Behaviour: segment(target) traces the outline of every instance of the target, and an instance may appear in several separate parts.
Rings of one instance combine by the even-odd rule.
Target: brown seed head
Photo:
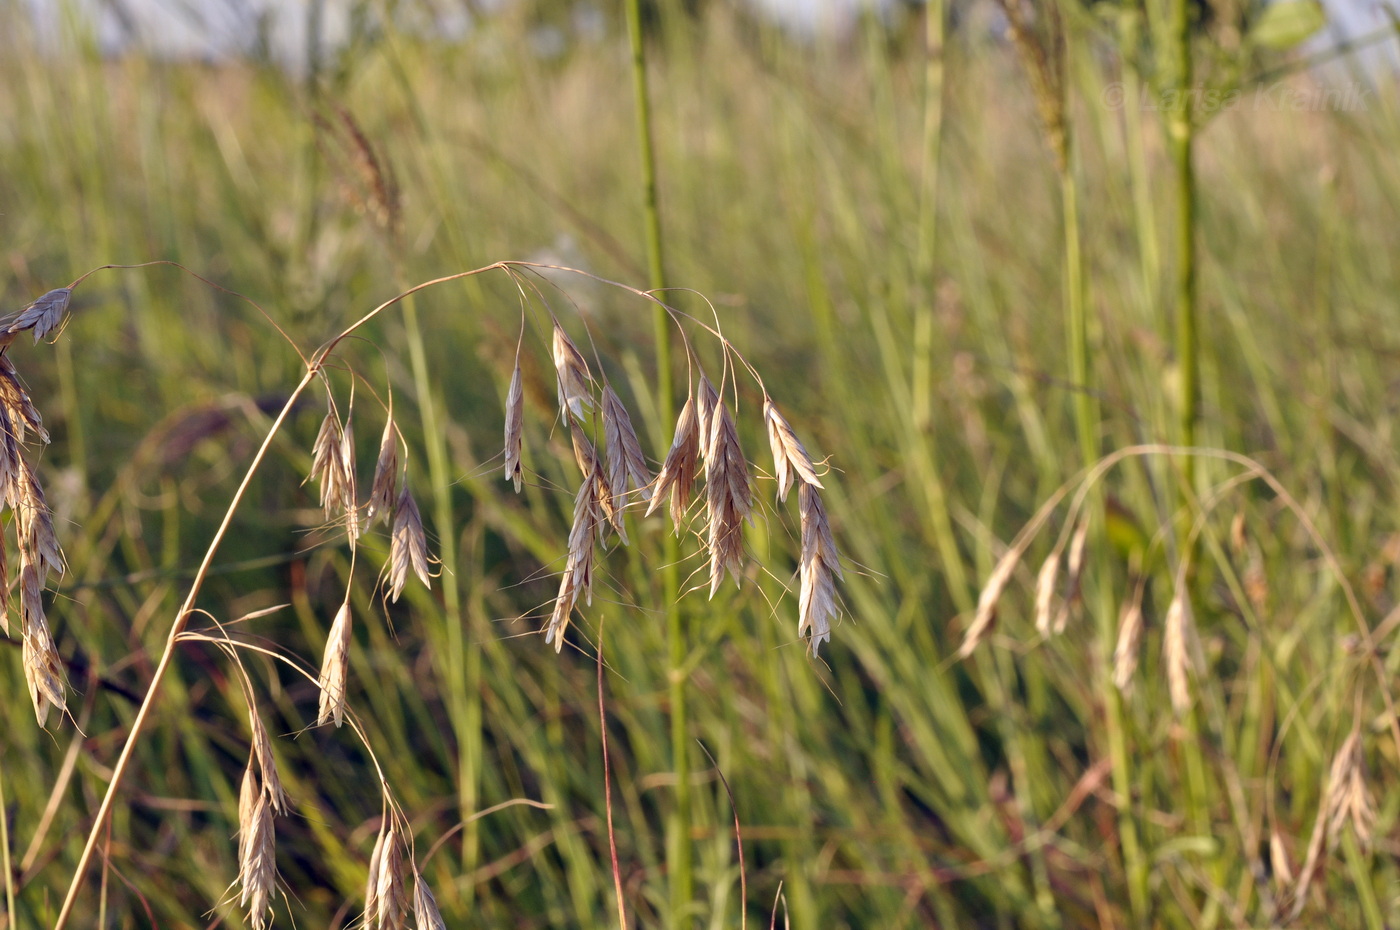
[[[573,342],[555,319],[553,327],[552,349],[557,378],[558,398],[561,411],[567,411],[580,421],[584,419],[586,410],[591,410],[594,402],[591,393],[591,377],[587,363]]]
[[[801,523],[801,550],[799,564],[800,584],[798,637],[808,636],[810,649],[815,657],[821,644],[830,640],[831,621],[839,615],[834,579],[842,577],[840,559],[821,498],[815,486],[804,482],[799,485],[799,508]]]
[[[818,488],[824,487],[817,477],[810,457],[789,423],[777,409],[766,394],[764,400],[764,417],[774,463],[774,471],[778,486],[777,495],[779,501],[785,501],[794,480],[794,475],[799,479]]]
[[[398,446],[394,421],[390,418],[385,427],[381,440],[381,444],[377,458],[367,513],[367,519],[372,522],[378,519],[389,522],[396,499],[396,481],[398,473]]]
[[[345,708],[348,672],[348,653],[351,641],[351,613],[348,597],[337,612],[327,639],[320,675],[318,681],[320,692],[317,725],[333,721],[336,727],[341,727]]]
[[[507,396],[506,405],[504,440],[504,467],[506,480],[513,481],[516,493],[520,492],[523,478],[522,473],[521,456],[523,441],[523,404],[522,373],[517,355]]]
[[[711,413],[711,426],[708,447],[709,453],[705,459],[708,536],[707,543],[710,559],[710,596],[714,597],[726,569],[738,585],[743,566],[742,524],[751,514],[752,499],[747,463],[741,448],[734,420],[726,404],[720,399]]]
[[[409,565],[426,587],[431,587],[428,565],[426,538],[419,510],[410,492],[405,475],[396,505],[391,541],[389,578],[391,598],[396,603],[403,589]]]
[[[679,415],[672,444],[655,482],[655,490],[646,513],[650,515],[670,494],[670,513],[677,536],[681,533],[690,501],[698,464],[699,446],[699,435],[695,401],[688,398]]]

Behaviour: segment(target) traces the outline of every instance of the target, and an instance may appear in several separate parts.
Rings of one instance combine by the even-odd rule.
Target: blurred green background
[[[1382,927],[1400,921],[1397,754],[1381,689],[1394,676],[1400,331],[1397,327],[1400,98],[1388,67],[1346,55],[1306,69],[1318,47],[1249,40],[1262,4],[1194,7],[1198,79],[1244,95],[1200,114],[1195,150],[1201,383],[1196,443],[1252,455],[1295,497],[1356,589],[1379,651],[1364,655],[1336,573],[1277,494],[1224,461],[1197,462],[1196,486],[1208,500],[1193,585],[1201,658],[1192,726],[1172,716],[1160,648],[1184,513],[1167,459],[1130,460],[1106,475],[1109,522],[1095,520],[1083,599],[1063,635],[1044,641],[1034,631],[1034,572],[1065,526],[1061,507],[1012,580],[991,638],[965,663],[952,659],[990,568],[1040,504],[1080,469],[1064,323],[1063,190],[1027,74],[990,6],[956,6],[940,48],[921,5],[853,16],[843,29],[804,35],[727,2],[664,3],[643,9],[668,282],[704,296],[815,456],[830,458],[826,500],[846,562],[845,617],[817,661],[796,637],[797,513],[761,478],[746,585],[684,596],[689,704],[693,781],[694,913],[670,914],[664,833],[674,809],[660,516],[638,522],[632,547],[600,553],[600,592],[561,657],[536,637],[558,584],[577,476],[555,413],[546,331],[535,312],[526,333],[526,494],[499,480],[502,409],[520,323],[519,292],[499,271],[429,289],[415,301],[439,424],[425,437],[404,315],[390,311],[343,347],[331,383],[344,404],[355,372],[361,467],[367,470],[384,420],[371,394],[392,387],[433,552],[450,536],[460,609],[414,583],[397,606],[381,602],[373,576],[388,549],[381,530],[366,540],[356,571],[302,483],[325,401],[300,407],[243,505],[199,604],[224,622],[283,603],[237,630],[315,666],[347,583],[357,612],[350,696],[415,830],[419,860],[451,927],[615,926],[593,648],[605,620],[607,718],[621,886],[634,927],[790,923],[794,927],[1266,926],[1286,919],[1337,747],[1359,725],[1377,820],[1368,844],[1346,825],[1322,856],[1296,926]],[[580,27],[572,4],[523,2],[479,12],[461,35],[421,28],[430,7],[365,5],[346,38],[293,68],[253,53],[207,60],[104,49],[80,15],[40,36],[20,1],[0,3],[0,297],[7,312],[101,264],[172,260],[257,303],[306,351],[409,284],[509,259],[560,263],[645,289],[644,190],[621,6]],[[256,445],[302,362],[254,307],[169,266],[99,272],[75,292],[73,319],[57,345],[9,349],[54,437],[38,458],[70,566],[50,608],[79,723],[40,731],[25,700],[17,639],[0,644],[0,681],[10,699],[0,747],[16,912],[5,929],[49,926],[180,598]],[[1097,451],[1179,439],[1172,273],[1178,261],[1161,97],[1115,96],[1156,53],[1122,38],[1136,3],[1062,3],[1079,206]],[[244,925],[227,889],[237,870],[235,805],[249,734],[239,686],[217,649],[183,646],[79,901],[78,927]],[[278,820],[279,926],[355,925],[381,808],[364,751],[344,732],[313,729],[316,693],[300,675],[248,657],[296,811]],[[663,456],[673,427],[658,420],[650,307],[639,298],[579,276],[552,275],[551,305],[580,341],[584,321],[652,456]],[[1107,777],[1106,678],[1118,608],[1142,577],[1146,624],[1140,668],[1117,725],[1127,796]],[[768,472],[760,395],[744,385],[737,417],[750,457]],[[388,176],[397,188],[397,233],[376,214]],[[554,807],[512,807],[462,825],[475,812],[518,797]],[[442,450],[449,481],[430,481],[432,446]],[[679,572],[687,576],[704,562],[686,540]],[[1316,95],[1327,87],[1358,94],[1356,107]],[[705,302],[686,290],[676,306],[705,317]],[[746,900],[732,826],[742,823]],[[376,180],[353,125],[384,167]],[[1125,823],[1141,846],[1125,857]]]

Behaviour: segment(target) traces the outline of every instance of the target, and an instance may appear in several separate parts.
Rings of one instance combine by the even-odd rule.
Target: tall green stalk
[[[693,853],[691,845],[690,744],[687,709],[686,670],[687,647],[683,615],[679,603],[679,540],[670,533],[663,533],[664,549],[661,577],[663,601],[667,615],[668,675],[672,764],[675,778],[675,807],[668,824],[667,849],[671,927],[686,925],[693,898]],[[625,4],[637,122],[637,136],[642,174],[644,202],[644,234],[648,258],[649,288],[662,293],[666,286],[657,179],[640,0],[628,0]],[[673,370],[669,316],[660,306],[653,307],[653,321],[657,372],[656,396],[661,436],[675,417]]]
[[[1189,0],[1172,0],[1170,27],[1176,93],[1168,118],[1168,135],[1174,173],[1174,190],[1177,217],[1176,346],[1180,371],[1179,419],[1181,442],[1187,446],[1194,446],[1199,392],[1199,369],[1196,306],[1197,279],[1195,241],[1195,180],[1193,156],[1194,127],[1191,100],[1193,70]],[[1188,490],[1194,486],[1194,460],[1188,456],[1182,464]]]

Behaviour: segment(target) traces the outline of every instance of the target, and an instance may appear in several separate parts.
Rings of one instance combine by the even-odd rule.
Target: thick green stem
[[[1194,447],[1199,391],[1199,369],[1196,306],[1197,278],[1195,244],[1195,182],[1193,156],[1194,127],[1190,101],[1193,72],[1191,45],[1190,3],[1186,0],[1172,0],[1170,29],[1174,56],[1177,95],[1168,119],[1168,135],[1174,171],[1177,223],[1176,338],[1180,378],[1179,389],[1179,417],[1181,444]],[[1186,456],[1181,465],[1188,490],[1194,487],[1194,459]]]
[[[667,610],[668,674],[672,760],[675,778],[675,807],[668,826],[667,851],[671,927],[687,925],[693,897],[689,740],[686,698],[686,643],[684,619],[679,603],[679,540],[667,532],[664,536],[663,568],[661,574],[663,601]],[[640,0],[628,0],[625,4],[630,49],[644,200],[644,234],[648,256],[649,287],[656,292],[664,291],[666,284],[657,179]],[[653,310],[657,386],[657,411],[664,427],[657,432],[662,435],[675,416],[670,323],[665,309],[656,305]]]

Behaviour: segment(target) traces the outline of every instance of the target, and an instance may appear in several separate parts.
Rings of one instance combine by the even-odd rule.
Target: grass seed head
[[[708,445],[709,453],[705,459],[708,532],[707,547],[710,558],[710,597],[714,596],[726,570],[739,585],[744,560],[742,526],[751,513],[752,499],[747,463],[740,445],[736,425],[726,404],[719,399],[711,414],[711,430]]]
[[[591,410],[594,402],[591,392],[591,376],[587,363],[575,345],[555,319],[553,327],[552,351],[557,377],[558,399],[561,412],[566,411],[581,422],[585,418],[585,410]]]
[[[402,591],[410,564],[415,573],[426,587],[431,587],[428,562],[426,538],[420,512],[410,491],[405,474],[395,507],[391,541],[389,576],[389,585],[392,602],[397,602]]]
[[[614,509],[620,511],[626,502],[627,482],[631,482],[644,501],[650,497],[650,486],[653,478],[648,467],[634,428],[626,409],[610,385],[605,385],[603,393],[602,410],[606,446],[607,476],[614,498]]]
[[[1035,625],[1039,634],[1044,637],[1051,635],[1054,616],[1054,597],[1060,562],[1060,555],[1058,551],[1051,553],[1042,565],[1037,577],[1035,600]]]
[[[1138,665],[1141,641],[1144,625],[1139,594],[1135,594],[1125,604],[1120,618],[1118,636],[1114,651],[1113,680],[1115,685],[1122,694],[1130,693]]]
[[[398,446],[394,421],[390,418],[386,425],[382,436],[373,479],[367,514],[367,519],[372,522],[376,520],[390,521],[397,495],[396,482],[398,471]]]
[[[1327,818],[1328,843],[1335,845],[1346,825],[1351,824],[1358,840],[1364,848],[1369,848],[1376,817],[1375,804],[1366,782],[1364,758],[1359,727],[1354,727],[1334,758],[1329,772],[1327,793],[1324,802]]]
[[[683,528],[697,470],[699,450],[699,434],[695,401],[689,397],[679,414],[672,444],[655,481],[655,490],[646,513],[650,515],[670,495],[670,513],[675,531],[679,535]]]
[[[777,409],[768,396],[764,397],[764,417],[774,464],[774,473],[778,484],[777,495],[779,501],[785,501],[795,477],[818,488],[824,487],[816,474],[810,457],[789,423]]]
[[[522,371],[517,357],[513,371],[507,396],[504,435],[504,463],[505,479],[514,483],[515,492],[520,493],[523,479],[521,461],[521,456],[523,441],[523,402]]]
[[[402,842],[396,825],[391,823],[384,837],[383,844],[379,851],[379,863],[376,876],[377,886],[375,891],[376,907],[374,917],[379,930],[402,930],[409,911],[407,893],[403,873],[403,853]]]
[[[584,480],[576,496],[565,567],[554,604],[550,621],[545,630],[546,644],[553,644],[557,653],[562,650],[563,638],[573,610],[581,594],[590,605],[594,558],[594,539],[601,516],[598,488],[599,471],[595,469]]]
[[[720,401],[719,395],[715,387],[702,371],[696,395],[697,405],[696,409],[699,432],[699,454],[708,466],[711,453],[711,445],[714,413]]]
[[[415,930],[446,930],[446,926],[431,890],[415,867],[413,874],[414,882],[414,908]]]
[[[804,482],[799,487],[799,508],[801,523],[801,551],[799,559],[800,590],[798,635],[809,637],[809,647],[815,657],[822,642],[830,640],[831,621],[839,615],[835,589],[835,579],[842,577],[840,559],[820,495],[815,487]]]
[[[20,311],[11,318],[0,320],[0,336],[12,337],[21,331],[32,330],[35,344],[52,332],[59,329],[67,313],[71,297],[71,289],[66,287],[51,290],[41,296]]]
[[[284,814],[288,808],[289,800],[280,780],[269,734],[255,706],[250,703],[249,712],[253,751],[258,762],[263,791],[273,811]]]
[[[41,728],[46,725],[51,707],[63,711],[66,707],[66,681],[62,665],[44,613],[42,599],[42,575],[38,566],[22,554],[20,568],[20,597],[22,662],[28,688],[37,718]]]
[[[993,570],[980,595],[973,621],[966,632],[958,653],[959,659],[965,659],[971,655],[990,630],[994,622],[998,605],[1007,584],[1021,558],[1021,551],[1013,547],[1003,555]]]
[[[1166,614],[1163,647],[1163,656],[1166,666],[1168,685],[1172,706],[1178,718],[1184,716],[1191,706],[1192,699],[1189,680],[1192,666],[1190,640],[1192,633],[1191,611],[1183,591],[1179,585]]]
[[[318,682],[320,690],[317,725],[333,722],[337,728],[342,725],[346,699],[348,672],[348,653],[351,641],[351,613],[348,597],[336,614],[328,637]]]
[[[240,866],[238,881],[242,888],[240,906],[248,908],[248,923],[255,930],[262,930],[268,925],[276,873],[275,862],[275,839],[273,805],[266,792],[262,792],[255,800],[246,825],[240,832]]]

